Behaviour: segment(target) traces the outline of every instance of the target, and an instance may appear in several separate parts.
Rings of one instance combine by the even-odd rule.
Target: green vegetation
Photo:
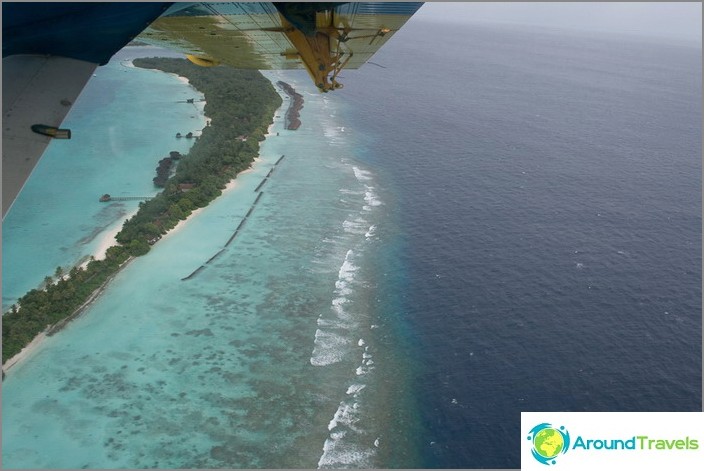
[[[180,59],[151,58],[134,60],[135,66],[157,69],[187,77],[192,85],[206,96],[205,112],[212,120],[186,156],[180,159],[175,175],[167,181],[164,190],[153,199],[140,204],[140,210],[125,223],[116,238],[119,244],[110,248],[104,260],[90,262],[85,269],[74,267],[68,272],[69,277],[54,284],[52,277],[46,277],[46,288],[32,290],[19,299],[20,310],[14,306],[2,319],[2,363],[17,353],[48,326],[68,318],[114,275],[131,256],[140,256],[149,252],[150,246],[197,208],[207,206],[240,171],[247,169],[258,154],[259,146],[276,110],[283,102],[271,84],[256,70],[238,70],[223,66],[210,68],[202,68]],[[58,267],[55,275],[58,279],[65,273]]]
[[[68,276],[55,283],[52,277],[45,277],[46,285],[44,289],[33,289],[20,299],[21,310],[17,310],[16,305],[2,318],[2,359],[3,363],[20,351],[48,326],[68,318],[88,300],[93,292],[101,288],[110,277],[116,273],[129,257],[124,247],[114,246],[108,249],[106,259],[98,261],[91,259],[86,268],[74,267],[69,271]]]
[[[250,166],[254,158],[258,155],[259,143],[263,139],[275,111],[281,104],[281,99],[269,82],[257,71],[232,69],[227,67],[201,68],[185,60],[161,59],[138,59],[133,62],[138,67],[157,69],[187,77],[194,87],[205,94],[206,103],[205,112],[212,120],[186,157],[180,160],[175,175],[167,182],[163,192],[157,197],[140,205],[140,211],[124,225],[122,230],[117,236],[117,241],[128,248],[133,255],[141,255],[149,251],[149,243],[159,238],[197,208],[207,206],[236,175]],[[194,184],[188,191],[179,190],[179,184]]]

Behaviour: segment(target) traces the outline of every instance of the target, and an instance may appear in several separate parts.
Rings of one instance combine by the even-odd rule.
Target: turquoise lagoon
[[[97,201],[105,192],[115,196],[152,196],[157,192],[152,183],[158,161],[172,150],[186,153],[194,141],[176,138],[176,133],[199,132],[205,124],[201,94],[174,75],[130,67],[129,59],[139,53],[133,48],[127,48],[115,56],[109,64],[98,68],[62,125],[73,130],[72,139],[51,143],[3,222],[3,312],[29,290],[36,287],[59,266],[67,269],[94,252],[105,234],[121,225],[125,218],[137,209],[138,201],[106,205]],[[189,98],[194,98],[194,104],[184,103]]]

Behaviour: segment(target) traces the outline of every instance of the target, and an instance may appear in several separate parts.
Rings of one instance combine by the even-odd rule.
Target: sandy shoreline
[[[131,262],[134,258],[130,256],[122,265],[117,272],[107,278],[103,284],[92,292],[90,296],[69,316],[59,321],[52,325],[49,325],[18,353],[6,361],[2,366],[3,379],[10,369],[28,358],[34,353],[47,337],[57,333],[73,320],[80,316],[105,290],[114,278],[125,266]]]
[[[101,237],[101,241],[93,256],[96,260],[100,260],[104,259],[108,248],[117,244],[115,237],[122,228],[122,224],[120,226],[108,232]],[[162,237],[162,239],[174,233],[178,230],[192,217],[201,212],[205,208],[198,208],[191,213],[186,220],[182,220],[172,229]],[[150,69],[161,73],[165,73],[176,77],[179,81],[188,86],[201,95],[204,95],[191,85],[188,78],[174,73],[165,72],[157,69]],[[205,120],[205,126],[200,130],[201,134],[204,128],[209,126],[212,119],[204,114],[204,107],[208,103],[204,100],[198,103],[203,106],[200,110]],[[132,60],[126,60],[121,63],[124,67],[136,68]],[[138,209],[126,216],[125,220],[130,218],[136,214]],[[228,185],[224,191],[228,191],[228,187],[236,181],[232,180]],[[80,265],[84,268],[89,262],[89,260]]]
[[[138,212],[138,208],[129,213],[118,223],[116,223],[115,227],[103,233],[100,237],[99,242],[97,247],[95,247],[91,255],[96,260],[102,260],[106,258],[106,253],[109,248],[119,244],[116,240],[116,235],[121,231],[125,221],[133,217]],[[90,256],[88,256],[84,262],[80,263],[80,267],[85,269],[90,261]]]
[[[75,318],[79,314],[100,295],[112,278],[110,276],[106,282],[94,291],[83,304],[79,307],[69,316],[65,319],[47,327],[45,330],[40,333],[26,346],[18,353],[6,361],[2,366],[3,375],[7,373],[11,368],[31,356],[48,335],[56,331],[67,322]],[[96,260],[101,260],[105,259],[107,251],[109,248],[118,244],[115,238],[122,228],[123,222],[133,216],[138,211],[136,210],[129,214],[113,229],[106,232],[101,236],[99,245],[94,249],[92,257]],[[91,260],[90,256],[78,266],[85,269]],[[62,278],[68,278],[67,274]]]
[[[60,321],[59,323],[49,326],[43,331],[37,335],[34,339],[17,354],[6,361],[1,367],[4,374],[11,368],[31,355],[47,336],[48,333],[57,325],[64,321]],[[132,217],[138,210],[134,210],[133,212],[128,214],[116,227],[106,232],[100,237],[100,241],[98,245],[94,250],[92,256],[96,260],[101,260],[105,259],[107,251],[109,248],[118,244],[115,238],[122,228],[124,221]],[[86,302],[81,305],[68,319],[72,319],[98,296],[105,286],[103,285],[93,292]],[[84,261],[77,266],[85,269],[91,260],[90,256],[86,256]],[[62,278],[68,278],[68,274]]]
[[[97,260],[101,260],[105,259],[107,250],[113,245],[117,245],[116,236],[122,228],[122,224],[120,226],[116,228],[105,233],[101,238],[98,246],[94,249],[93,257]],[[135,214],[133,213],[126,217],[125,220],[130,218]]]
[[[2,365],[3,378],[7,371],[11,368],[28,357],[32,353],[36,350],[36,349],[43,341],[47,337],[47,333],[48,329],[46,329],[39,334],[26,346],[18,353],[9,359]]]

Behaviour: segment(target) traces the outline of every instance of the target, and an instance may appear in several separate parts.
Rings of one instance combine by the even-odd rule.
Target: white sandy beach
[[[101,260],[105,259],[108,248],[114,245],[117,245],[117,241],[115,239],[116,235],[121,231],[121,226],[107,232],[101,238],[98,246],[93,253],[93,257],[97,260]]]
[[[133,216],[137,213],[138,209],[135,209],[124,217],[121,221],[112,228],[103,233],[100,237],[98,245],[93,251],[92,255],[95,260],[101,260],[105,259],[107,250],[111,247],[118,244],[115,238],[116,236],[121,230],[125,221]],[[91,260],[87,260],[80,265],[84,269]]]
[[[26,346],[18,353],[6,361],[2,366],[3,373],[5,373],[14,366],[31,356],[47,336],[48,329],[39,334]],[[108,230],[104,234],[100,236],[100,240],[98,245],[93,252],[92,256],[97,260],[105,259],[107,250],[112,246],[117,245],[115,238],[122,228],[123,220],[112,229]],[[79,266],[85,269],[90,261],[89,258]],[[126,216],[125,220],[133,216],[138,211],[136,210]],[[64,278],[68,278],[69,275],[64,275]]]
[[[46,331],[44,331],[39,334],[26,346],[18,353],[6,361],[2,366],[2,372],[5,373],[11,368],[25,359],[30,356],[43,341],[46,337]]]

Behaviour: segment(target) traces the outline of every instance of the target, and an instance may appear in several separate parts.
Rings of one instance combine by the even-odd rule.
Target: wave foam
[[[359,182],[367,182],[372,180],[372,173],[368,171],[364,170],[361,169],[355,166],[353,166],[353,171],[355,176]]]
[[[353,262],[354,251],[350,249],[346,254],[345,258],[338,272],[338,279],[335,284],[335,297],[331,303],[331,310],[335,315],[333,319],[320,317],[317,322],[318,328],[315,333],[314,346],[309,363],[315,366],[324,366],[340,362],[352,342],[351,338],[346,338],[342,333],[334,332],[329,329],[347,330],[350,326],[351,316],[346,310],[346,306],[349,302],[348,297],[353,291],[350,285],[355,281],[355,274],[358,268]]]
[[[355,395],[365,388],[367,386],[363,384],[353,384],[351,385],[350,385],[346,392],[346,394],[351,395]]]
[[[351,342],[339,334],[329,331],[317,329],[315,335],[314,348],[309,362],[314,366],[324,366],[336,363],[342,360],[343,352],[342,348]]]
[[[366,186],[366,190],[364,198],[368,205],[373,207],[381,205],[382,203],[374,191],[374,187]]]
[[[345,232],[355,234],[362,234],[365,232],[365,228],[367,223],[364,219],[358,218],[352,221],[346,219],[343,223],[343,227]]]
[[[348,402],[342,401],[328,427],[330,433],[323,446],[323,453],[318,462],[318,468],[346,468],[350,467],[363,468],[372,468],[371,458],[375,455],[377,446],[366,446],[360,443],[368,432],[360,426],[361,414],[361,408],[358,402]],[[348,390],[348,394],[352,393],[356,399],[358,393],[366,386],[358,384],[352,384]]]
[[[318,468],[348,468],[352,467],[359,468],[373,468],[371,459],[375,454],[375,449],[362,448],[362,446],[346,443],[340,439],[333,439],[332,436],[325,441],[323,454],[318,463]]]
[[[346,254],[345,259],[342,265],[339,270],[338,275],[338,281],[352,281],[354,278],[354,274],[358,268],[358,267],[353,264],[351,260],[354,255],[354,251],[350,249]]]
[[[332,431],[336,427],[341,424],[352,428],[360,420],[357,413],[358,407],[358,403],[355,402],[350,404],[343,401],[340,404],[333,418],[329,423],[328,430]]]

